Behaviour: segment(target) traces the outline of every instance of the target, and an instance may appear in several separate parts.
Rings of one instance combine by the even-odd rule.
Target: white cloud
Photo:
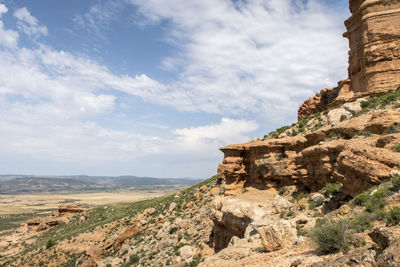
[[[108,29],[111,22],[117,19],[123,19],[123,17],[117,15],[124,7],[124,1],[120,1],[108,0],[109,1],[100,2],[90,7],[89,11],[82,15],[76,15],[73,20],[79,27],[88,29],[97,35],[97,37],[106,38],[102,32],[104,29]]]
[[[336,81],[345,77],[346,42],[340,38],[342,19],[324,9],[317,0],[306,2],[297,0],[298,6],[293,10],[289,0],[228,1],[222,0],[187,1],[179,0],[166,2],[160,0],[132,1],[152,23],[169,20],[168,41],[182,51],[175,57],[165,59],[164,66],[174,71],[180,71],[175,81],[168,84],[155,80],[143,73],[133,76],[115,74],[105,66],[87,57],[57,50],[42,43],[37,43],[37,48],[25,48],[18,46],[18,32],[5,29],[0,20],[0,44],[13,49],[0,49],[0,148],[0,160],[9,158],[26,159],[28,165],[36,159],[45,172],[49,167],[44,162],[58,165],[64,174],[67,167],[74,168],[82,165],[82,171],[100,174],[107,168],[113,173],[135,173],[148,171],[153,175],[167,176],[171,174],[199,176],[205,173],[213,173],[221,156],[218,148],[227,144],[247,141],[249,135],[259,127],[257,122],[244,119],[227,119],[233,114],[250,113],[259,121],[285,120],[285,116],[295,116],[295,111],[301,101],[323,87],[335,85]],[[101,121],[100,117],[110,115],[117,109],[124,108],[128,117],[129,106],[121,102],[121,92],[139,97],[148,102],[169,106],[177,110],[194,111],[222,114],[225,118],[218,123],[172,130],[163,128],[154,133],[142,133],[132,125],[119,130]],[[18,29],[35,38],[45,34],[36,18],[23,8],[14,14],[21,24]],[[85,23],[95,26],[107,25],[109,18],[97,19],[100,13],[93,9],[90,17],[83,17]],[[5,6],[0,5],[0,14],[6,12]]]
[[[197,127],[178,129],[174,131],[175,135],[177,136],[174,142],[179,150],[184,152],[191,151],[195,151],[199,152],[210,151],[219,152],[215,149],[231,143],[237,143],[249,141],[248,134],[258,129],[258,125],[255,121],[237,120],[226,118],[222,118],[220,123]]]
[[[18,29],[23,32],[27,35],[31,37],[36,39],[42,35],[47,36],[48,34],[47,26],[39,25],[37,18],[36,18],[30,14],[26,7],[22,7],[24,8],[17,9],[14,13],[14,17],[18,19],[17,26]]]
[[[18,39],[19,36],[17,32],[10,30],[8,30],[4,29],[4,24],[1,20],[0,23],[0,45],[10,48],[16,47]],[[3,13],[4,14],[8,12],[8,9],[4,4],[0,4],[0,19]]]
[[[164,20],[169,21],[168,41],[181,48],[181,53],[176,57],[164,59],[164,67],[174,70],[182,70],[176,82],[164,85],[169,89],[162,94],[154,95],[153,101],[186,110],[226,114],[232,114],[245,112],[262,113],[270,120],[287,116],[295,117],[296,109],[300,103],[315,92],[323,88],[336,86],[336,82],[346,77],[347,43],[341,36],[344,16],[327,9],[320,0],[299,1],[289,0],[228,1],[220,0],[189,1],[181,0],[172,1],[152,0],[144,1],[131,0],[132,4],[138,7],[140,13],[154,23],[159,23]]]
[[[0,4],[0,18],[2,15],[3,14],[8,12],[8,8],[3,4]]]

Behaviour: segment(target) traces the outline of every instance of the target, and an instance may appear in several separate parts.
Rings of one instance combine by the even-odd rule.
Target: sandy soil
[[[55,209],[62,203],[70,202],[78,204],[93,206],[96,205],[102,205],[118,203],[126,203],[133,202],[145,199],[153,198],[169,193],[165,191],[151,192],[145,191],[141,192],[135,191],[118,191],[114,192],[89,193],[75,194],[53,194],[31,195],[0,195],[0,215],[9,214],[31,213],[33,211],[37,212],[42,210],[45,211],[51,209]]]

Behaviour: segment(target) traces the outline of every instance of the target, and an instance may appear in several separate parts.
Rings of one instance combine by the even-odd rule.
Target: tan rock
[[[208,186],[204,185],[200,187],[199,190],[199,191],[203,193],[207,190],[207,187]]]
[[[210,194],[213,196],[219,194],[220,193],[220,189],[217,187],[215,187],[210,190]]]
[[[261,237],[263,248],[268,252],[276,251],[286,247],[290,247],[297,238],[296,226],[293,223],[286,220],[281,220],[277,222],[259,230],[259,233]]]

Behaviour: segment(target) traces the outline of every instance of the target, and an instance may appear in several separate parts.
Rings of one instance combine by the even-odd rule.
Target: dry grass
[[[0,195],[0,215],[11,214],[19,214],[37,212],[43,211],[48,213],[48,210],[55,209],[62,203],[72,202],[78,204],[92,206],[134,202],[146,199],[153,198],[170,193],[169,191],[116,191],[114,192],[86,193],[78,194],[53,194],[31,195]]]

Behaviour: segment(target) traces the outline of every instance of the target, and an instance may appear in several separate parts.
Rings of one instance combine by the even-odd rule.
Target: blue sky
[[[223,155],[217,148],[232,143],[241,143],[262,136],[280,126],[295,122],[299,105],[307,98],[323,88],[336,86],[338,81],[347,77],[347,41],[340,36],[345,30],[342,22],[349,16],[347,0],[206,0],[199,1],[177,0],[170,1],[162,0],[68,0],[9,0],[0,3],[0,173],[63,175],[72,174],[105,175],[121,175],[125,174],[164,177],[207,177],[215,174],[217,166]]]

